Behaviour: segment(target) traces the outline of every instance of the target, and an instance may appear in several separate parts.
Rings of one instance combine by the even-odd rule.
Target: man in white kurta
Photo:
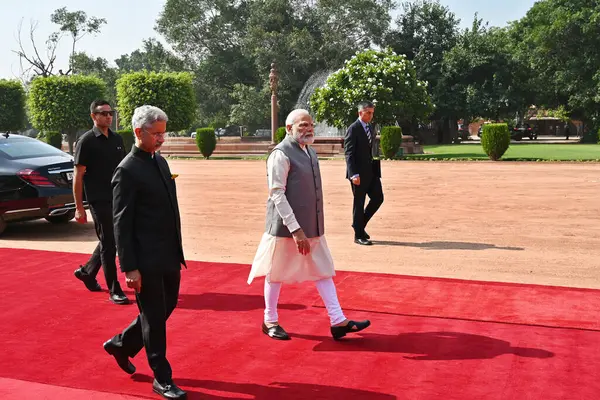
[[[287,136],[274,150],[269,157],[267,163],[269,194],[267,205],[267,217],[266,230],[261,239],[248,279],[249,284],[257,277],[266,276],[264,289],[265,303],[264,321],[262,327],[263,332],[272,338],[282,340],[289,340],[289,336],[279,324],[278,320],[277,305],[282,283],[294,283],[306,281],[314,281],[326,307],[329,316],[332,336],[337,340],[350,332],[357,332],[369,326],[369,321],[353,321],[346,319],[340,306],[332,278],[335,274],[333,262],[324,234],[322,188],[317,156],[314,150],[308,146],[314,141],[314,126],[312,118],[306,110],[297,109],[291,112],[286,121]]]

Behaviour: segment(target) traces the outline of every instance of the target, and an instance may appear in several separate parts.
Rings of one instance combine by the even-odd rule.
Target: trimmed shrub
[[[592,144],[596,144],[600,143],[600,128],[599,130],[593,129],[588,129],[583,135],[580,141],[581,143]]]
[[[380,147],[384,157],[390,159],[395,157],[402,144],[402,131],[401,127],[397,126],[385,126],[381,129],[380,136]]]
[[[37,139],[42,141],[58,149],[62,149],[62,135],[60,132],[56,131],[49,131],[45,132],[40,132],[37,137]]]
[[[135,142],[135,135],[133,131],[129,130],[120,130],[115,133],[119,134],[122,138],[124,143],[125,152],[128,153],[130,152]]]
[[[481,143],[484,151],[489,157],[491,159],[495,161],[499,160],[504,154],[509,147],[510,143],[510,133],[506,123],[497,123],[495,124],[487,124],[483,125],[481,139]]]
[[[275,137],[275,141],[277,144],[281,142],[285,137],[287,135],[286,128],[284,127],[279,127],[276,131]]]
[[[184,72],[173,73],[169,72],[156,72],[141,71],[123,74],[117,81],[116,86],[118,103],[119,117],[123,127],[131,129],[131,121],[135,108],[146,104],[161,108],[168,116],[168,130],[171,132],[188,129],[193,123],[196,110],[196,100],[193,83],[192,74]]]
[[[196,143],[198,148],[204,157],[207,159],[211,156],[216,147],[216,136],[212,128],[200,128],[196,130]]]
[[[91,123],[89,105],[96,99],[103,98],[106,88],[105,82],[96,77],[80,75],[37,77],[29,84],[29,92],[27,103],[32,125],[40,131],[60,131],[66,134],[70,153],[73,154],[73,147],[78,129],[88,129]]]
[[[23,87],[20,82],[11,80],[0,79],[0,132],[11,131],[19,131],[24,127],[26,118],[25,106],[26,98]]]

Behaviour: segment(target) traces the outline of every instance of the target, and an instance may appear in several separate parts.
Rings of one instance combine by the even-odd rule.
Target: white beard
[[[314,135],[309,137],[302,136],[304,137],[298,137],[294,136],[294,138],[299,144],[304,145],[310,145],[314,143],[314,139],[315,139]]]

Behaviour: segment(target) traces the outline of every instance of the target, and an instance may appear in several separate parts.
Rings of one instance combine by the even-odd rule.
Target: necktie
[[[365,125],[365,129],[370,145],[372,141],[370,129],[369,125]]]

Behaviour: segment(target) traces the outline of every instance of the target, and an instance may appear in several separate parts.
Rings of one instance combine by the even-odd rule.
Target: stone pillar
[[[271,145],[275,144],[276,131],[278,127],[278,123],[277,118],[278,114],[277,95],[278,75],[275,63],[272,63],[270,72],[269,77],[269,82],[271,93]]]

